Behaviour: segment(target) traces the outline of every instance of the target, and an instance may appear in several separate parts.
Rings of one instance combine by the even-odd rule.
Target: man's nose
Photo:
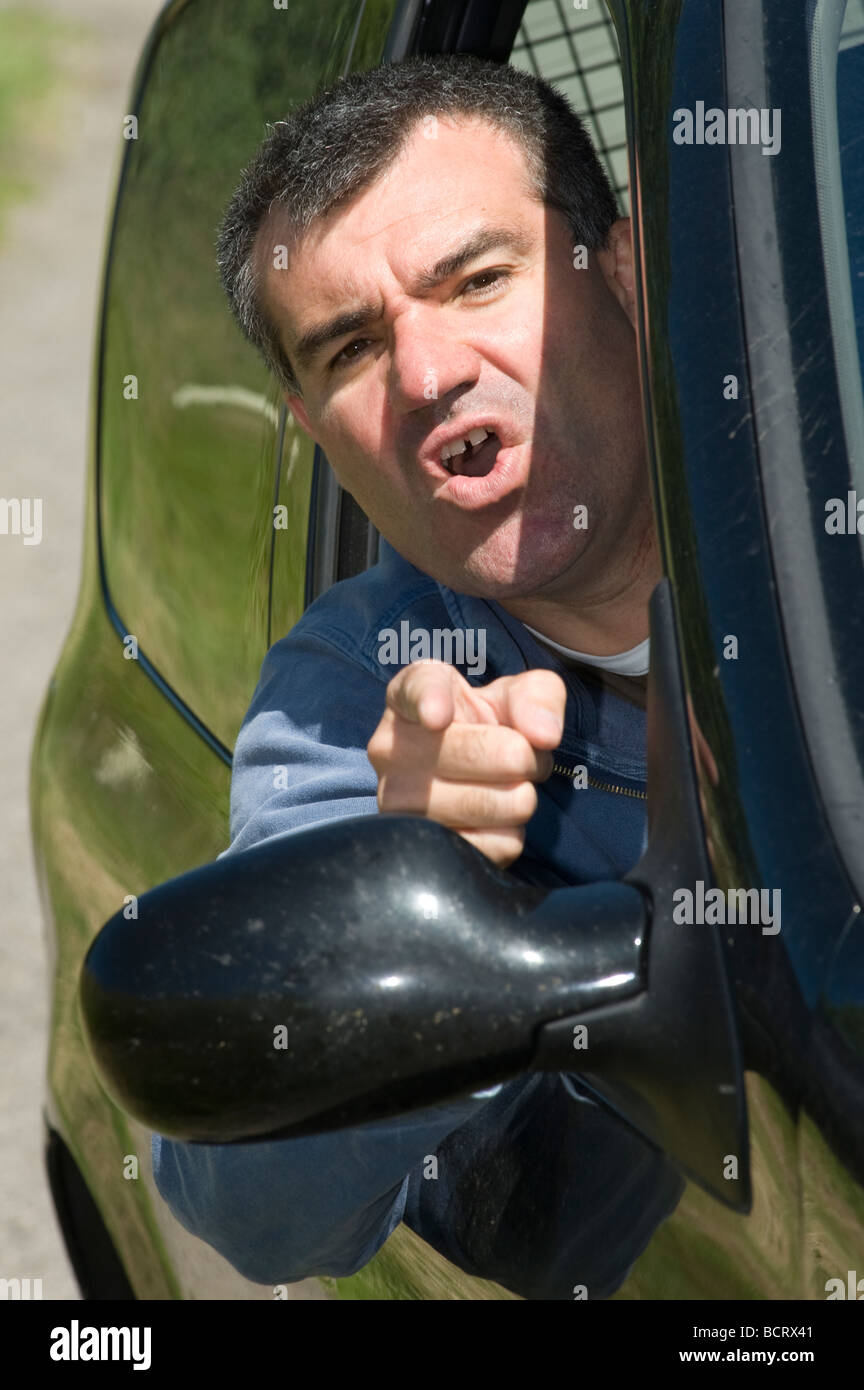
[[[434,306],[424,306],[407,314],[403,314],[393,326],[393,343],[389,381],[391,403],[395,409],[405,411],[414,410],[431,401],[444,397],[455,388],[465,384],[474,384],[479,378],[482,360],[478,352],[442,320],[441,310]]]

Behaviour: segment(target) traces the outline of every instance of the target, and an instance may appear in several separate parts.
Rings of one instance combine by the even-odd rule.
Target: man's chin
[[[530,598],[554,591],[572,572],[579,559],[571,547],[563,554],[560,545],[548,548],[541,554],[527,554],[474,552],[460,561],[448,562],[439,555],[430,556],[427,563],[413,561],[417,567],[454,591],[475,597],[502,602],[512,599]]]

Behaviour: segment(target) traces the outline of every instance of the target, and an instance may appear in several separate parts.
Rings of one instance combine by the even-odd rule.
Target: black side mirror
[[[356,817],[291,833],[185,874],[142,895],[134,922],[119,912],[101,929],[83,964],[80,997],[84,1029],[97,1072],[115,1102],[151,1129],[186,1141],[235,1142],[323,1131],[423,1106],[537,1069],[579,1073],[602,1100],[727,1205],[747,1211],[750,1199],[744,1095],[731,997],[719,934],[708,926],[675,926],[671,914],[673,889],[711,875],[704,848],[668,584],[664,580],[652,598],[652,668],[649,695],[649,848],[625,882],[592,884],[546,892],[503,874],[455,833],[424,819],[401,816]],[[723,1176],[729,1154],[738,1158],[737,1177]]]

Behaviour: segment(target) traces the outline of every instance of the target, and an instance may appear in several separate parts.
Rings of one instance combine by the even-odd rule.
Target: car
[[[321,1130],[529,1071],[573,1069],[573,1057],[601,1105],[676,1163],[687,1184],[675,1212],[660,1225],[613,1299],[742,1300],[864,1298],[864,403],[864,8],[860,0],[796,7],[783,0],[585,0],[293,0],[289,7],[194,0],[164,6],[141,59],[126,119],[95,350],[84,566],[76,613],[42,707],[30,770],[33,839],[50,952],[52,1015],[45,1107],[47,1173],[72,1263],[85,1299],[514,1299],[514,1291],[453,1266],[403,1224],[358,1273],[273,1287],[251,1283],[174,1219],[152,1181],[150,1130],[214,1141]],[[652,599],[647,851],[623,882],[539,892],[507,880],[452,832],[420,818],[383,816],[319,826],[225,859],[232,748],[267,650],[323,591],[377,562],[378,535],[318,450],[287,415],[277,383],[233,326],[214,268],[214,237],[222,209],[268,123],[342,74],[417,53],[455,51],[511,61],[556,82],[585,116],[626,212],[632,207],[638,281],[638,340],[653,494],[665,574]],[[376,901],[377,950],[397,965],[418,912],[447,969],[399,1000],[396,1035],[476,977],[476,1008],[448,1025],[439,1059],[400,1053],[369,995],[372,1024],[353,1059],[340,1037],[322,1049],[321,985],[327,950],[308,930],[314,912],[351,937],[331,988],[348,1001],[370,944],[369,893]],[[227,950],[248,915],[271,921],[280,952],[309,944],[295,999],[296,1083],[268,1081],[246,1012],[208,994],[199,923]],[[285,1017],[287,995],[265,1000],[262,959],[251,952],[229,977],[237,999],[262,998],[268,1024]],[[504,950],[518,920],[540,954],[547,997]],[[519,999],[518,1022],[502,1039],[490,1022],[496,989]],[[436,921],[403,890],[406,871],[443,905]],[[570,924],[560,957],[545,956],[543,922]],[[218,1015],[233,1066],[203,1045]],[[471,904],[471,940],[456,928],[454,892]],[[387,865],[370,885],[352,843]],[[489,964],[488,979],[472,974],[479,940]],[[583,1057],[573,1050],[580,1027],[591,1039]]]

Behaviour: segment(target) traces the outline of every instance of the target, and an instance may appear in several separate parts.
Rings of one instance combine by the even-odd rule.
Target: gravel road
[[[42,499],[42,543],[24,546],[22,536],[0,534],[0,783],[0,898],[3,926],[0,949],[0,1278],[42,1278],[44,1299],[76,1299],[79,1295],[57,1226],[44,1173],[40,1108],[45,1064],[48,994],[42,927],[31,855],[28,800],[29,754],[40,704],[72,616],[78,583],[81,552],[89,375],[105,231],[113,184],[118,131],[142,41],[161,7],[157,0],[42,0],[41,8],[62,23],[81,27],[63,48],[62,106],[39,154],[38,193],[12,211],[0,253],[0,496]]]

